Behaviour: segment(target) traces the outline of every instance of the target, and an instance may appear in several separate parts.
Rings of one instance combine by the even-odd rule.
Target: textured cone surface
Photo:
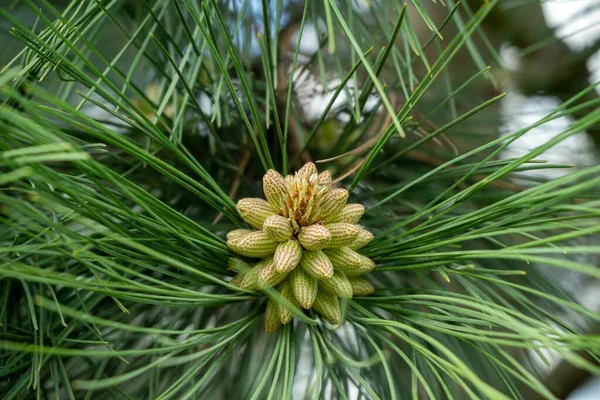
[[[290,186],[292,185],[294,180],[294,176],[290,174],[288,175],[286,175],[284,179],[285,179],[286,183],[287,183],[289,187]]]
[[[363,215],[365,211],[365,207],[360,204],[353,203],[345,205],[341,211],[336,215],[334,215],[325,220],[328,222],[344,222],[354,224],[358,223],[358,222]]]
[[[306,309],[310,309],[316,297],[318,289],[318,284],[317,279],[305,272],[303,268],[295,268],[290,274],[288,279],[293,293],[302,308]]]
[[[346,298],[352,298],[353,294],[352,287],[348,279],[343,272],[339,271],[335,271],[333,277],[328,279],[325,279],[319,282],[319,287],[324,290],[336,296]]]
[[[360,230],[358,226],[352,224],[346,223],[334,223],[325,225],[326,229],[331,233],[331,239],[325,248],[340,248],[348,245],[354,242],[358,235]]]
[[[324,249],[323,248],[327,245],[331,239],[331,234],[324,226],[320,225],[312,225],[302,229],[298,235],[298,239],[304,248],[311,251]]]
[[[270,238],[278,242],[283,242],[289,239],[293,235],[293,230],[289,219],[278,215],[273,215],[264,220],[263,229],[268,234]]]
[[[252,230],[244,229],[237,229],[227,233],[226,237],[228,241],[229,240],[233,240],[241,237],[253,232]]]
[[[277,247],[278,243],[271,239],[265,231],[256,231],[240,238],[228,241],[227,244],[235,253],[249,257],[263,258],[273,254]]]
[[[293,239],[291,239],[286,242],[282,243],[278,245],[275,251],[274,260],[275,267],[277,271],[282,272],[288,272],[295,268],[299,263],[302,257],[302,248],[298,242]]]
[[[242,282],[244,278],[244,275],[242,274],[238,274],[234,276],[229,283],[234,286],[241,287]]]
[[[274,286],[284,280],[287,275],[287,272],[283,272],[277,271],[273,256],[256,265],[259,267],[257,274],[258,278],[258,283],[259,287],[270,286]]]
[[[313,304],[313,308],[326,319],[330,322],[334,324],[339,324],[341,320],[341,314],[338,300],[336,296],[329,293],[325,291],[320,290],[317,295]]]
[[[320,206],[319,205],[318,219],[324,219],[327,223],[329,218],[333,218],[341,212],[346,204],[349,194],[346,189],[337,188],[330,191],[326,193]]]
[[[360,227],[359,232],[357,236],[353,242],[348,245],[349,248],[353,250],[357,250],[362,248],[366,246],[372,241],[374,237],[373,234],[368,231],[362,227]]]
[[[297,308],[299,304],[292,292],[289,280],[285,280],[280,286],[279,291],[282,297],[291,303],[295,307]],[[293,316],[292,312],[282,304],[278,304],[278,313],[280,318],[280,322],[284,325],[290,322]]]
[[[262,265],[259,263],[251,269],[246,273],[245,272],[244,277],[241,282],[240,287],[244,289],[255,290],[259,288],[258,277],[258,273],[260,270]]]
[[[356,277],[347,279],[352,287],[353,293],[356,296],[365,296],[373,293],[374,289],[372,285],[363,277]]]
[[[319,184],[324,185],[330,185],[332,181],[332,176],[330,171],[326,170],[318,175],[319,183]]]
[[[305,251],[302,258],[300,264],[303,269],[307,273],[311,276],[317,279],[325,279],[333,277],[334,270],[333,266],[330,260],[323,251]]]
[[[313,175],[318,174],[317,168],[316,167],[314,163],[310,162],[304,165],[297,173],[298,175],[306,178],[310,178]]]
[[[277,331],[281,327],[281,323],[278,311],[278,305],[272,301],[268,301],[265,314],[265,329],[266,333],[272,333]]]
[[[241,273],[246,273],[251,267],[248,263],[238,258],[233,257],[228,259],[228,269],[231,270]]]
[[[262,229],[265,219],[270,216],[276,214],[276,210],[275,207],[265,200],[258,198],[245,198],[238,202],[236,207],[241,217],[248,223],[258,229]]]
[[[365,256],[359,254],[361,262],[358,268],[350,269],[344,271],[347,277],[355,277],[369,272],[375,269],[375,264],[372,260]]]
[[[279,209],[284,201],[289,195],[288,186],[284,178],[279,173],[274,170],[270,169],[263,178],[263,189],[265,196],[269,203],[273,205],[275,208]]]
[[[347,247],[343,247],[338,249],[326,249],[325,253],[329,258],[334,267],[344,272],[350,270],[358,268],[361,264],[361,255],[352,250]]]

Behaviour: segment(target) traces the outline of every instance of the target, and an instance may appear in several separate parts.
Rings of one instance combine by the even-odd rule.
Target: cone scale
[[[247,198],[239,200],[237,204],[238,214],[254,229],[236,229],[227,234],[227,244],[231,250],[247,259],[230,262],[230,268],[239,273],[230,283],[242,288],[256,290],[271,287],[278,291],[282,298],[300,310],[313,310],[330,323],[339,324],[342,320],[338,299],[371,294],[375,290],[363,275],[375,269],[375,263],[357,251],[369,244],[374,236],[363,226],[357,224],[366,210],[361,204],[347,203],[349,194],[346,189],[335,187],[330,171],[319,172],[313,163],[307,163],[294,174],[284,177],[274,170],[269,170],[263,178],[263,189],[266,200],[259,198]],[[288,308],[271,298],[267,303],[265,314],[265,332],[271,333],[293,320],[293,315]],[[237,269],[237,264],[245,267]]]

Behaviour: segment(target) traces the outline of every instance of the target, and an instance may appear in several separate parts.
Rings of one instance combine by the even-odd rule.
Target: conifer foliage
[[[544,152],[600,123],[600,107],[592,85],[518,131],[506,132],[498,115],[506,71],[484,25],[495,9],[534,2],[440,1],[92,0],[70,1],[27,0],[0,7],[0,41],[7,49],[0,59],[0,399],[405,399],[554,399],[560,397],[549,377],[556,366],[600,376],[599,314],[578,295],[599,281],[600,166],[579,168],[544,162]],[[569,121],[551,138],[514,158],[506,157],[506,148],[534,128],[554,129],[557,121]],[[569,169],[557,178],[544,180],[536,171]]]

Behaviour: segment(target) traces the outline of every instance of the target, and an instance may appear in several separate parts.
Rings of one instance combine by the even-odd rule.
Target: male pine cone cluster
[[[240,273],[231,282],[245,289],[258,289],[268,286],[275,287],[281,296],[294,306],[314,310],[333,324],[340,324],[341,316],[338,297],[350,298],[354,295],[366,295],[373,292],[373,287],[362,275],[374,269],[376,264],[370,259],[356,252],[373,240],[373,235],[357,223],[364,213],[364,206],[357,204],[347,204],[348,191],[341,188],[334,188],[330,171],[319,174],[314,163],[307,163],[294,175],[289,175],[285,178],[274,170],[269,170],[263,178],[263,188],[266,199],[256,198],[241,199],[237,204],[237,210],[244,220],[258,230],[236,229],[227,234],[229,248],[239,255],[260,260],[252,266],[238,258],[230,259],[230,267]],[[265,321],[265,330],[270,333],[292,320],[292,314],[287,307],[270,300],[267,306]]]

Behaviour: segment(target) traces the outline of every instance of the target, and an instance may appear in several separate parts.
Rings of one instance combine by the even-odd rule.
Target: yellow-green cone
[[[353,250],[357,250],[362,248],[369,244],[373,239],[374,238],[373,234],[368,231],[362,227],[359,227],[359,232],[357,236],[354,241],[348,245],[349,248]]]
[[[332,278],[322,280],[319,283],[319,287],[334,295],[339,297],[348,298],[352,298],[353,294],[352,287],[348,279],[344,273],[336,270]]]
[[[282,325],[280,319],[278,311],[278,305],[270,300],[267,304],[265,315],[265,325],[264,325],[266,333],[272,333],[277,331]]]
[[[278,243],[271,239],[267,233],[263,231],[256,231],[239,238],[227,241],[227,244],[232,250],[238,254],[250,257],[263,258],[273,254],[278,245]]]
[[[264,264],[264,261],[256,265],[243,275],[244,276],[241,282],[240,287],[244,289],[252,290],[256,290],[259,288],[258,273],[261,269]]]
[[[352,288],[353,295],[358,296],[365,296],[373,293],[374,289],[372,285],[363,277],[355,277],[353,278],[349,278],[348,280]]]
[[[274,286],[284,280],[287,275],[287,272],[281,272],[276,269],[276,265],[273,256],[260,262],[257,266],[260,264],[257,274],[259,287],[270,286]]]
[[[317,295],[313,304],[313,308],[322,316],[326,319],[333,324],[339,324],[341,321],[341,315],[338,298],[336,296],[329,293],[325,291],[319,290]]]
[[[347,247],[343,247],[338,249],[328,249],[324,250],[326,255],[331,261],[334,267],[339,270],[344,271],[355,269],[359,267],[361,263],[361,256],[357,253]]]
[[[332,176],[330,171],[326,170],[318,175],[319,183],[322,185],[330,185],[332,181]]]
[[[241,237],[253,232],[252,230],[244,229],[235,229],[237,230],[230,231],[226,236],[227,240],[233,240]]]
[[[328,218],[332,218],[339,214],[343,209],[346,204],[349,194],[346,189],[336,188],[326,193],[320,206],[318,212],[319,219],[325,219],[326,222],[328,222]]]
[[[301,169],[297,171],[297,175],[308,178],[312,177],[314,175],[318,174],[317,168],[316,167],[314,163],[309,162],[304,165]]]
[[[341,211],[336,215],[334,215],[326,220],[327,223],[334,222],[344,222],[354,224],[358,223],[358,222],[363,215],[365,211],[365,207],[363,205],[354,203],[345,205]]]
[[[320,251],[305,251],[301,260],[300,265],[304,270],[307,273],[311,276],[317,279],[327,279],[332,277],[334,272],[334,268],[329,258],[326,256],[324,252],[319,250]]]
[[[256,198],[240,199],[237,204],[238,213],[255,229],[235,229],[227,234],[227,244],[232,251],[240,255],[256,259],[250,263],[234,257],[228,261],[229,269],[238,273],[229,283],[246,289],[257,290],[274,287],[284,299],[295,307],[318,312],[324,319],[336,324],[342,323],[338,299],[370,294],[374,290],[370,283],[361,276],[375,268],[375,263],[367,257],[356,252],[370,243],[374,236],[358,224],[366,208],[359,204],[347,204],[349,194],[346,189],[338,188],[329,171],[319,172],[314,163],[308,163],[295,173],[284,177],[274,170],[269,170],[263,178],[263,190],[267,200]],[[293,320],[293,312],[276,302],[268,301],[265,315],[265,330],[270,333]]]
[[[288,186],[284,178],[279,173],[274,170],[270,169],[263,178],[263,190],[266,198],[275,208],[279,209],[284,201],[289,195]]]
[[[326,248],[340,248],[348,245],[354,242],[358,235],[360,230],[358,226],[352,224],[346,223],[333,223],[325,225],[325,227],[331,234],[331,240],[327,243]]]
[[[343,270],[347,277],[355,277],[369,272],[375,269],[375,264],[372,260],[365,256],[360,255],[360,259],[361,261],[359,267],[351,269]]]
[[[283,242],[288,240],[293,234],[293,230],[289,219],[279,215],[272,215],[265,219],[263,225],[263,229],[269,236],[272,240],[279,242]]]
[[[236,207],[241,217],[248,223],[258,229],[262,229],[265,219],[270,216],[276,214],[277,211],[275,207],[265,200],[258,198],[248,198],[239,200]]]
[[[291,303],[294,307],[298,307],[299,304],[292,292],[291,287],[288,279],[279,286],[279,291],[282,297]],[[293,316],[292,312],[282,304],[278,304],[278,311],[281,323],[284,325],[290,322]]]
[[[241,287],[241,284],[244,278],[244,275],[242,274],[236,274],[228,283],[234,286]]]
[[[290,286],[295,297],[302,308],[307,309],[311,308],[318,291],[318,284],[317,279],[305,272],[303,268],[295,268],[289,275]]]
[[[274,258],[275,269],[279,272],[288,272],[295,268],[301,260],[303,251],[301,246],[295,239],[291,239],[286,242],[282,243],[278,245],[275,251]]]
[[[304,248],[311,251],[324,249],[323,248],[327,245],[331,239],[331,234],[324,226],[320,225],[311,225],[302,229],[298,235],[298,239],[303,247]]]

